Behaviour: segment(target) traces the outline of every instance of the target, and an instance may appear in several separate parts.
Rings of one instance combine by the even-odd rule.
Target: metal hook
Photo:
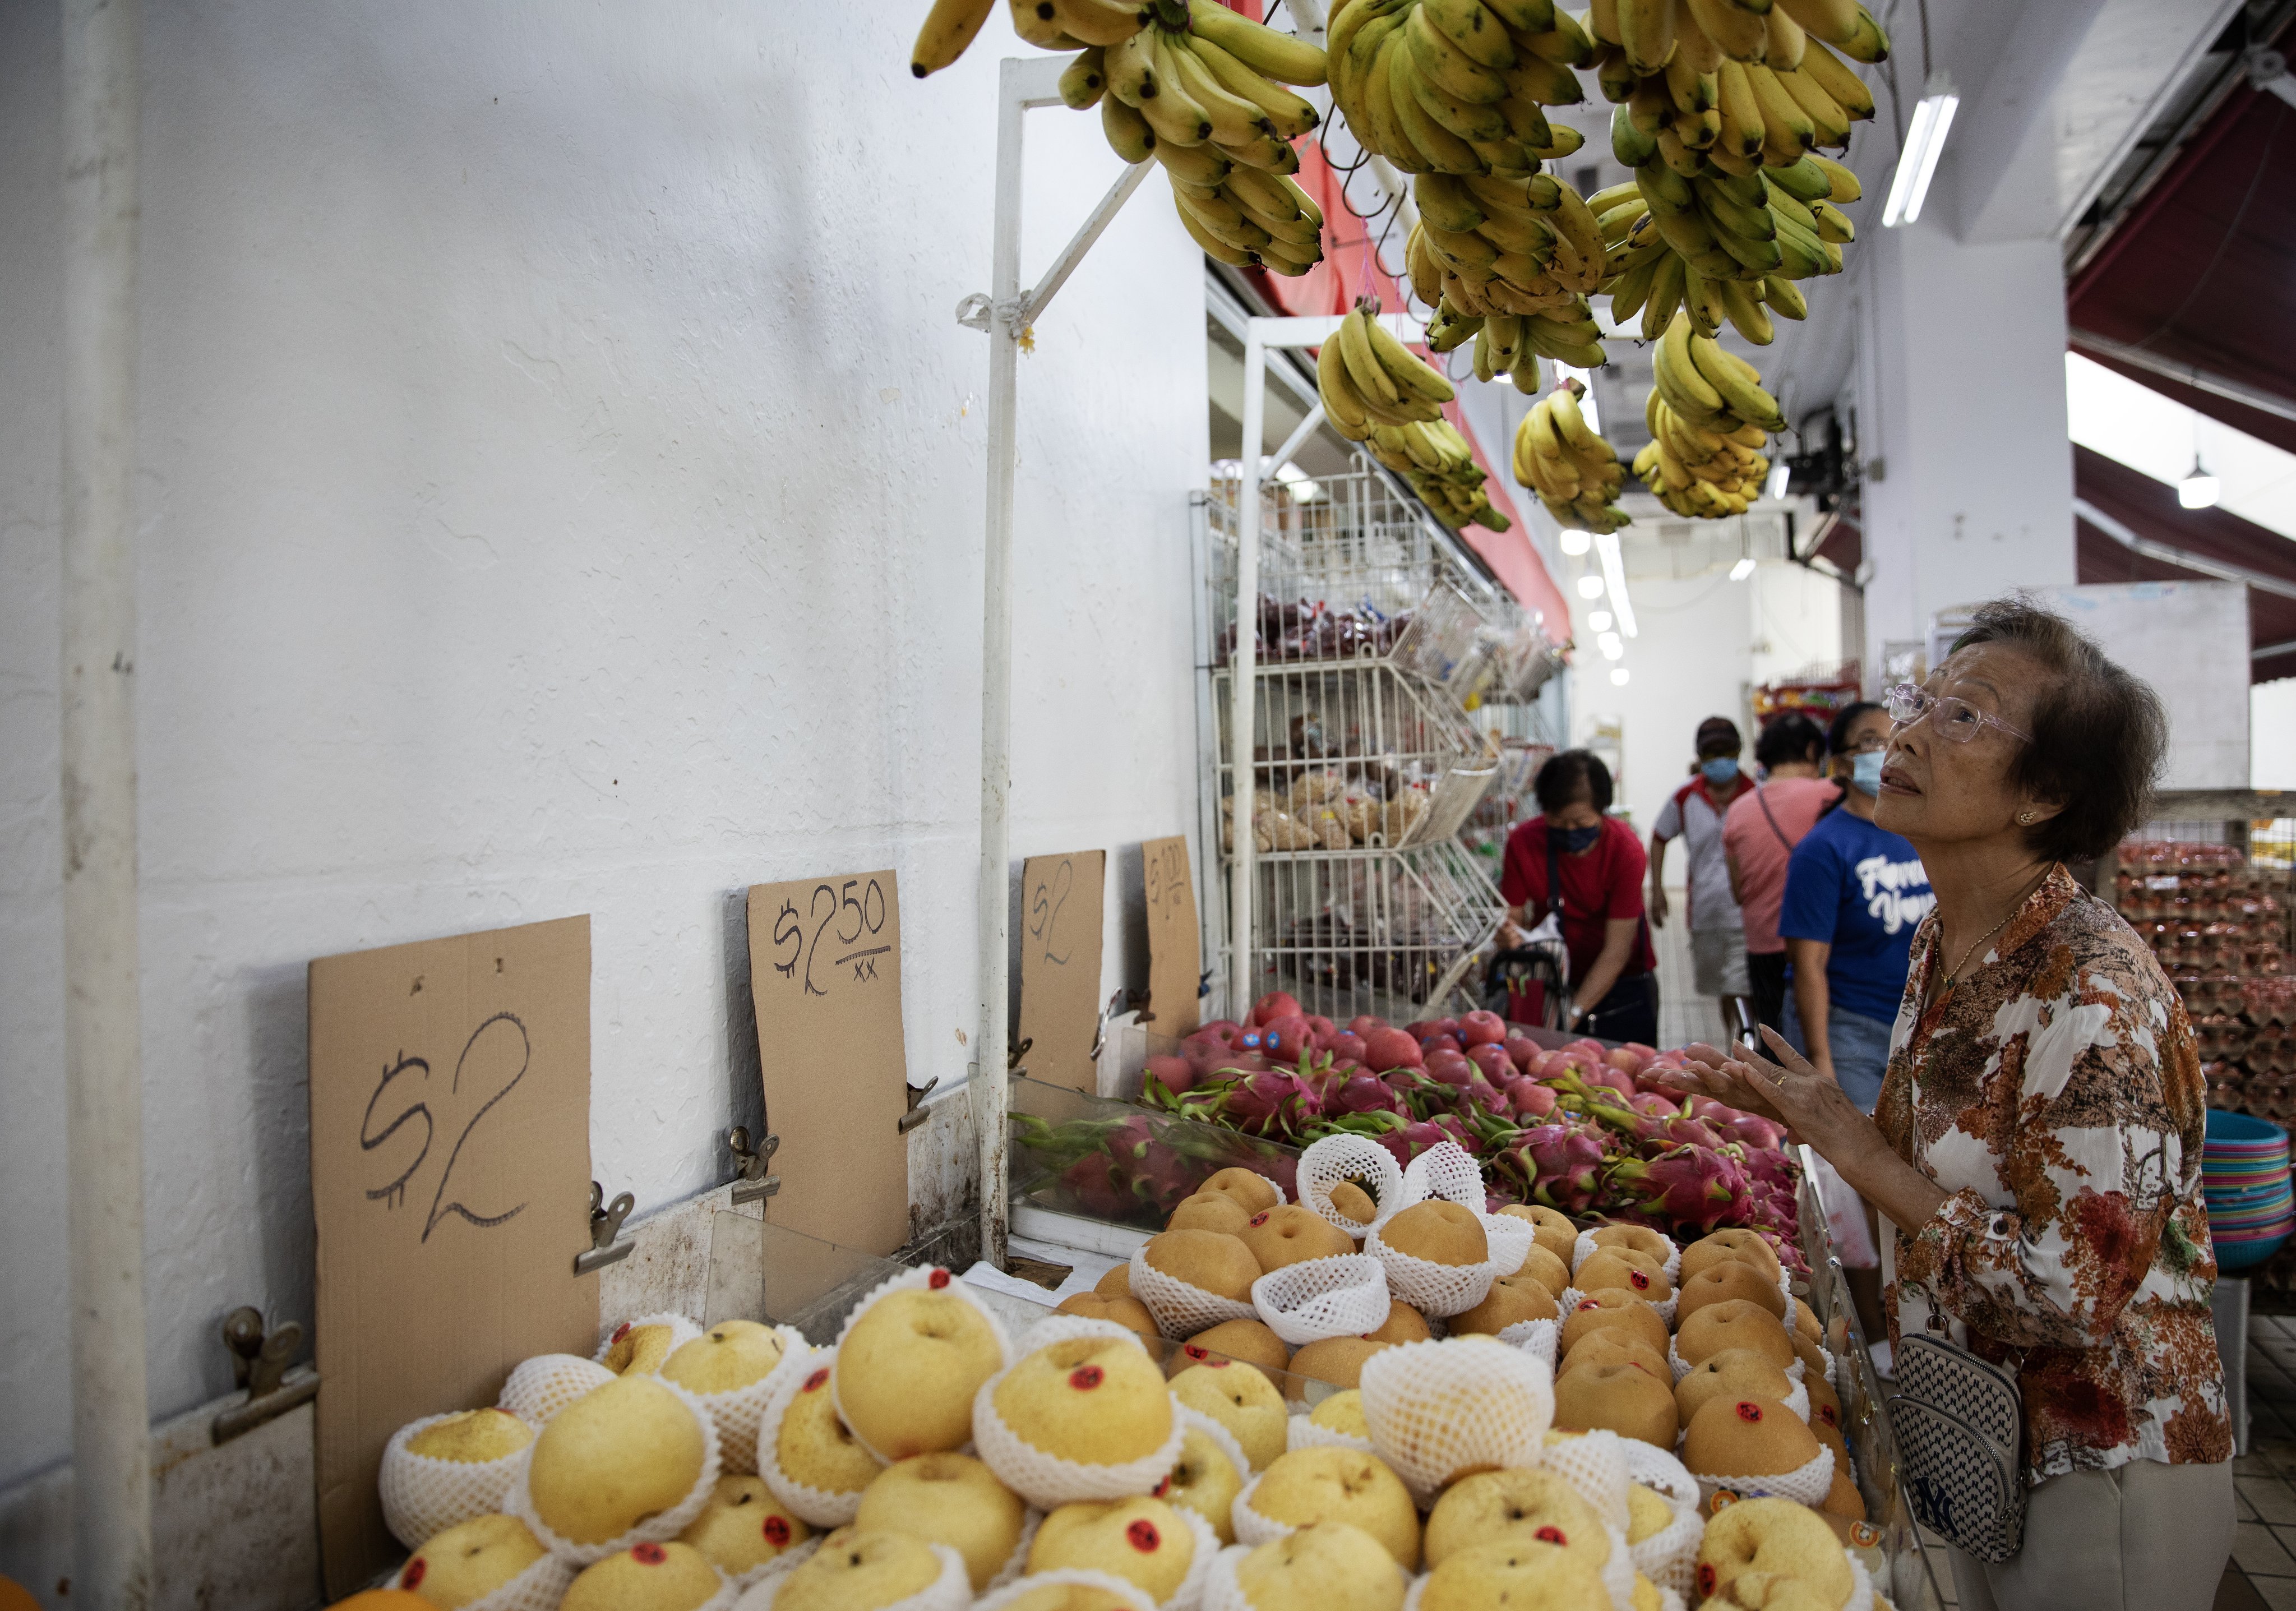
[[[591,1186],[589,1222],[593,1245],[574,1260],[575,1274],[587,1274],[627,1258],[636,1247],[635,1237],[620,1237],[621,1228],[635,1206],[634,1196],[625,1190],[608,1204],[601,1186],[594,1180]]]
[[[248,1392],[246,1400],[219,1413],[210,1426],[211,1443],[220,1445],[314,1398],[321,1383],[316,1372],[304,1366],[289,1379],[289,1364],[300,1347],[304,1333],[299,1322],[288,1321],[267,1333],[259,1310],[244,1305],[227,1315],[221,1326],[222,1337],[232,1356],[235,1384]]]
[[[778,1192],[781,1183],[779,1176],[767,1173],[766,1165],[778,1149],[782,1139],[776,1135],[767,1133],[761,1147],[753,1147],[746,1126],[736,1126],[728,1133],[728,1147],[742,1164],[732,1185],[731,1203],[739,1204],[770,1197]]]
[[[904,1115],[897,1122],[897,1132],[905,1134],[924,1122],[930,1116],[930,1112],[922,1106],[922,1099],[939,1085],[939,1076],[930,1078],[924,1087],[905,1086],[906,1106]]]

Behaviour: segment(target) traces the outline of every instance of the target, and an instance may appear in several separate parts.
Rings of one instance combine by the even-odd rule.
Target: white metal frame
[[[1345,315],[1313,317],[1251,317],[1244,326],[1244,380],[1236,583],[1236,637],[1231,658],[1231,768],[1237,785],[1232,802],[1234,849],[1230,867],[1230,1011],[1239,1015],[1251,1006],[1251,917],[1255,886],[1252,789],[1255,703],[1256,637],[1262,480],[1294,453],[1322,420],[1321,405],[1315,405],[1268,464],[1257,451],[1264,437],[1267,355],[1275,350],[1317,347],[1336,334]],[[1385,325],[1406,343],[1424,340],[1423,325],[1406,314],[1381,315]]]
[[[970,1095],[980,1158],[981,1257],[1000,1268],[1005,1264],[1009,1224],[1007,1160],[1009,940],[1012,558],[1015,479],[1018,343],[1145,177],[1152,163],[1133,164],[1099,202],[1039,283],[1025,293],[1021,287],[1021,183],[1025,113],[1062,104],[1058,86],[1065,58],[1004,59],[1000,70],[991,292],[967,297],[957,308],[958,321],[987,332],[990,338],[984,601],[980,856],[978,879],[980,1032]]]

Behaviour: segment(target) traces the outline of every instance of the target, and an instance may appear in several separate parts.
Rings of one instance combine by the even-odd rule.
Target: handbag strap
[[[1771,830],[1790,855],[1796,847],[1798,841],[1787,837],[1776,821],[1767,799],[1767,785],[1755,790],[1755,797]]]

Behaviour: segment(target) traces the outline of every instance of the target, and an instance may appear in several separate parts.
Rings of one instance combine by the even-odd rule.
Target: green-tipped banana
[[[1191,30],[1206,37],[1256,71],[1282,84],[1313,86],[1325,83],[1330,66],[1325,53],[1310,44],[1246,19],[1215,0],[1188,0]]]
[[[1127,162],[1136,164],[1150,160],[1157,143],[1152,128],[1136,109],[1112,95],[1104,95],[1100,103],[1104,135],[1112,149]]]

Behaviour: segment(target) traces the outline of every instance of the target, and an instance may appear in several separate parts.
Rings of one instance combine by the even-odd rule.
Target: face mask
[[[1574,853],[1585,851],[1595,844],[1602,832],[1600,825],[1565,829],[1550,826],[1548,832],[1550,842],[1565,853]]]
[[[1853,759],[1852,780],[1854,786],[1871,796],[1878,796],[1884,760],[1884,752],[1877,751],[1857,753]]]
[[[1736,759],[1725,757],[1710,760],[1702,763],[1699,769],[1705,781],[1712,787],[1725,787],[1733,783],[1739,775],[1740,769]]]

